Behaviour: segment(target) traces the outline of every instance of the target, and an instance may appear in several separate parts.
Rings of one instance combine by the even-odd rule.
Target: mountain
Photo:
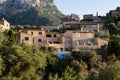
[[[53,0],[0,0],[0,18],[4,17],[6,19],[13,24],[28,25],[28,24],[31,25],[38,25],[36,26],[49,24],[51,23],[60,21],[60,18],[64,16],[57,8]]]

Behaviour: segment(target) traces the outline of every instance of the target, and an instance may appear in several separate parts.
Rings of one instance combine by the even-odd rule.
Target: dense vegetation
[[[107,46],[102,46],[100,50],[99,49],[99,53],[102,57],[102,60],[101,57],[96,52],[92,51],[88,51],[84,52],[80,51],[73,51],[72,54],[72,58],[68,57],[67,58],[62,60],[62,59],[57,58],[57,56],[52,56],[51,54],[57,49],[45,46],[42,47],[34,45],[29,45],[25,43],[21,43],[21,44],[16,42],[14,37],[15,33],[16,32],[23,28],[22,26],[18,25],[17,27],[13,27],[12,30],[9,30],[2,33],[0,33],[0,80],[120,80],[120,53],[120,38],[119,31],[117,34],[115,30],[113,33],[112,29],[119,30],[119,25],[118,27],[118,25],[109,24],[108,27],[110,31],[110,38],[109,45]]]

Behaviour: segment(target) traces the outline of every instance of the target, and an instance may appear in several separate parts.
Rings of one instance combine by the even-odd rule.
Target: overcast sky
[[[120,8],[120,0],[54,0],[59,10],[63,13],[67,15],[71,14],[72,13],[78,14],[80,17],[81,19],[83,15],[86,14],[92,14],[96,15],[96,11],[97,13],[98,11],[99,15],[106,15],[107,12],[109,12],[109,10],[117,9],[116,8],[118,5]]]

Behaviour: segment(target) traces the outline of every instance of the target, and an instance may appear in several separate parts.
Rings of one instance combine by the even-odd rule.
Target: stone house
[[[83,19],[86,20],[93,20],[94,18],[93,14],[85,14],[87,15],[83,15]]]
[[[108,41],[106,40],[102,40],[104,39],[97,38],[94,36],[94,32],[86,32],[78,30],[68,30],[64,33],[52,32],[45,32],[45,30],[35,29],[28,29],[24,31],[17,34],[16,36],[16,40],[20,42],[27,42],[27,43],[32,45],[34,44],[42,46],[49,46],[54,47],[58,49],[58,52],[64,52],[69,51],[69,52],[73,50],[94,50],[98,49],[103,45],[108,44]]]
[[[40,29],[29,29],[25,30],[23,32],[19,32],[16,36],[16,40],[21,43],[22,42],[27,42],[28,44],[32,44],[41,45],[46,42],[46,38],[45,31]]]
[[[94,32],[92,31],[99,32],[100,30],[101,25],[100,27],[101,24],[98,23],[93,21],[81,21],[81,30],[88,32]]]
[[[109,13],[108,13],[105,15],[109,18],[113,18],[118,19],[120,18],[120,7],[118,7],[114,10],[110,10]]]
[[[87,31],[94,32],[92,31],[99,32],[101,29],[102,31],[102,29],[104,25],[104,24],[101,18],[99,16],[98,18],[98,13],[96,13],[96,16],[93,16],[93,14],[89,14],[83,15],[83,20],[81,20],[81,30],[85,31],[89,32]]]
[[[61,24],[57,24],[59,25],[52,25],[40,26],[47,32],[51,32],[53,30],[58,29],[58,30],[63,28],[63,25]]]
[[[106,45],[104,44],[108,44],[108,42],[109,41],[98,38],[95,37],[93,32],[86,32],[76,31],[72,33],[72,49],[75,50],[85,50],[83,51],[88,50],[95,50],[101,48],[101,46]]]
[[[95,50],[101,48],[101,46],[106,45],[104,44],[108,44],[108,41],[106,40],[102,40],[104,39],[97,38],[94,36],[94,32],[85,32],[78,30],[67,30],[63,35],[62,40],[61,40],[64,45],[64,49],[65,51],[80,50]]]
[[[9,30],[10,28],[10,23],[6,20],[3,18],[1,19],[0,20],[0,27],[1,31]]]
[[[61,19],[61,23],[64,27],[69,28],[72,26],[73,26],[77,29],[81,28],[80,27],[80,20],[79,16],[75,14],[71,14],[71,15],[66,16]]]

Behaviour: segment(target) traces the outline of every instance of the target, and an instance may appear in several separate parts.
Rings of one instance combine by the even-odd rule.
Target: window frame
[[[24,37],[25,42],[26,41],[29,41],[29,37]]]

